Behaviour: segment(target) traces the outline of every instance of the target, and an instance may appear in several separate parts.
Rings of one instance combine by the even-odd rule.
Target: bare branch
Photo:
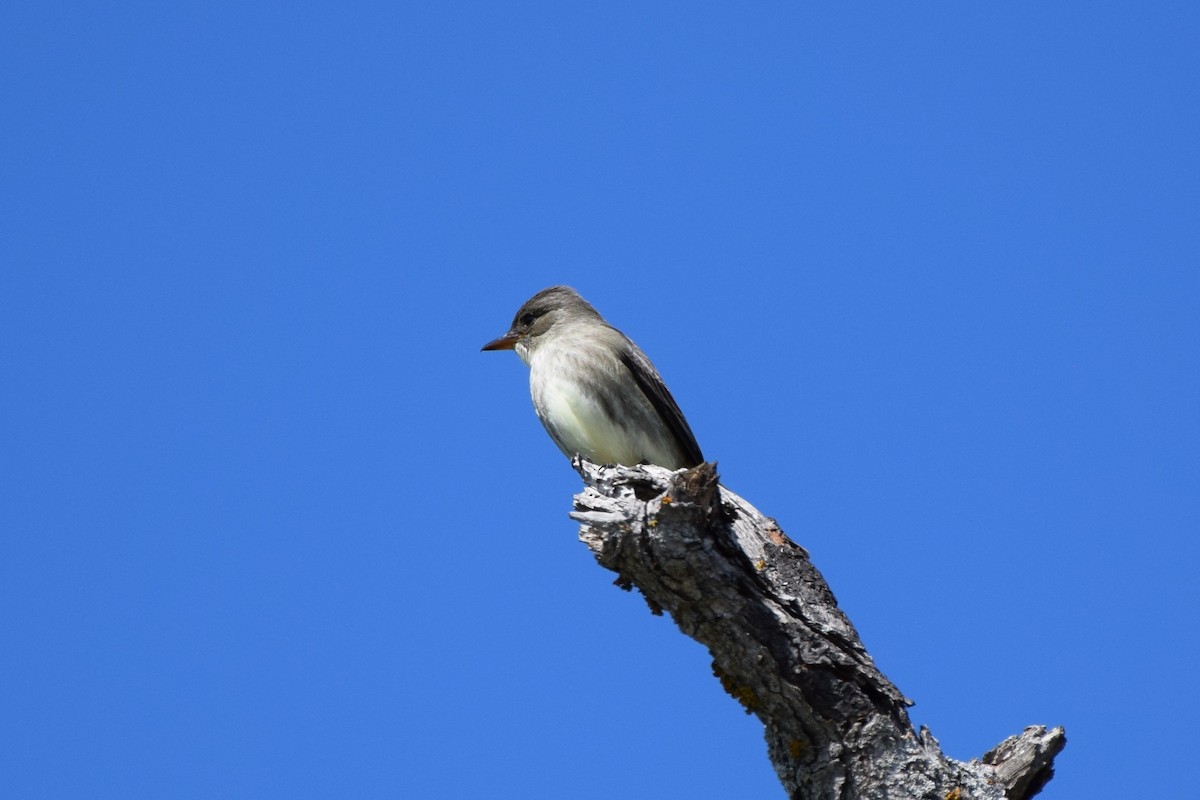
[[[573,518],[582,523],[580,538],[625,589],[636,586],[654,609],[668,612],[685,634],[707,646],[713,658],[713,670],[728,693],[764,723],[768,753],[790,798],[908,798],[1022,800],[1035,794],[1052,774],[1052,760],[1066,742],[1062,729],[1031,728],[1001,744],[982,761],[960,762],[947,758],[928,731],[914,731],[905,710],[911,703],[880,673],[805,550],[787,538],[777,524],[718,483],[714,464],[674,473],[656,466],[599,466],[577,458],[575,464],[587,487],[576,497]]]

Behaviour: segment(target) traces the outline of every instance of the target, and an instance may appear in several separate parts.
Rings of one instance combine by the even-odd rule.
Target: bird
[[[697,466],[705,461],[690,426],[653,364],[638,346],[610,324],[571,287],[552,286],[532,296],[519,308],[507,333],[483,345],[481,351],[514,350],[530,369],[530,389],[535,411],[552,440],[569,459],[579,455],[594,463],[632,466],[647,463],[675,470]]]

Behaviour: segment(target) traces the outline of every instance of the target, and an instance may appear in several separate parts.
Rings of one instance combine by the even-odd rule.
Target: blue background
[[[781,797],[756,721],[720,690],[705,652],[594,564],[567,515],[580,481],[540,428],[529,403],[526,370],[512,354],[479,353],[531,293],[555,282],[572,284],[654,358],[723,479],[809,549],[874,656],[951,755],[971,759],[1028,724],[1066,725],[1070,740],[1046,798],[1167,796],[1200,782],[1194,747],[1200,452],[1200,5],[1181,3],[858,4],[850,8],[777,3],[97,4],[26,2],[7,6],[0,29],[0,369],[0,795],[13,798],[410,797]]]

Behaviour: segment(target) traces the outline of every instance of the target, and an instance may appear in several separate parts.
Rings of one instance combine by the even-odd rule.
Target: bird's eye
[[[526,313],[520,316],[519,321],[522,326],[531,326],[535,319],[535,316],[531,313]]]

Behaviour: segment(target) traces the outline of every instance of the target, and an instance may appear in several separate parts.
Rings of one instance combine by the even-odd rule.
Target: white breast
[[[579,454],[597,463],[618,463],[631,465],[646,461],[672,464],[679,456],[662,450],[663,440],[671,441],[655,411],[614,353],[589,336],[562,335],[540,346],[526,358],[531,370],[530,387],[535,408],[548,433],[562,451],[569,456]],[[609,394],[608,402],[602,403],[596,395],[601,384]],[[588,371],[583,373],[585,359]]]

